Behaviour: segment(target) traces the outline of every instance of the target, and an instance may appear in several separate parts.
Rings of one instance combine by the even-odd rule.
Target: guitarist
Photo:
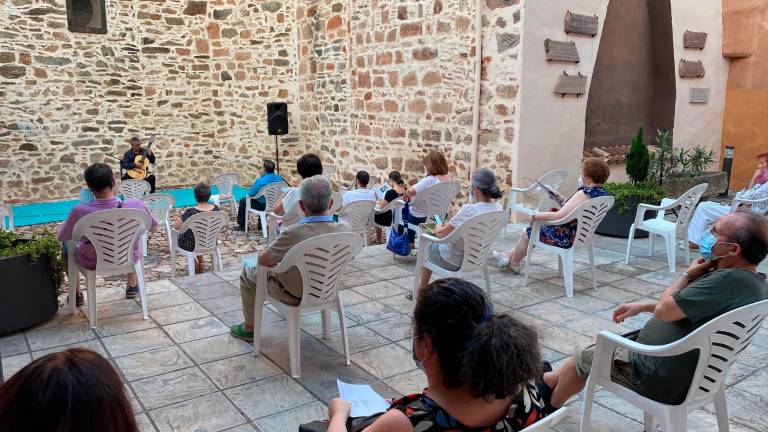
[[[122,180],[133,179],[145,180],[150,184],[151,188],[150,193],[154,193],[155,189],[156,177],[148,171],[149,163],[154,164],[156,160],[154,153],[148,148],[144,149],[141,146],[141,142],[139,138],[135,136],[129,140],[131,148],[124,155],[120,163],[122,169],[126,170],[126,173],[123,175]],[[144,174],[137,175],[136,173],[144,170]],[[132,176],[128,171],[133,174]]]

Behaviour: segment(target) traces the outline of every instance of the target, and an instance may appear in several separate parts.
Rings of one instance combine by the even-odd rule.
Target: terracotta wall
[[[675,87],[672,45],[671,36],[672,32],[669,1],[625,0],[609,4],[587,105],[585,148],[605,146],[629,145],[641,123],[645,125],[645,143],[653,143],[656,129],[672,129],[674,121]]]
[[[722,146],[731,145],[736,147],[733,172],[731,179],[731,189],[741,189],[750,178],[756,167],[755,155],[768,151],[768,72],[768,4],[763,0],[724,0],[724,36],[722,49],[723,55],[730,60],[730,73],[728,78],[722,139]]]

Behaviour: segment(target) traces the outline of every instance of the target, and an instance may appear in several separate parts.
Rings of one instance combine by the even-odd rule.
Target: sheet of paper
[[[352,407],[351,412],[351,417],[364,417],[386,411],[390,405],[387,401],[373,390],[371,386],[363,384],[364,385],[349,384],[337,379],[337,383],[339,391],[340,398],[351,403]]]

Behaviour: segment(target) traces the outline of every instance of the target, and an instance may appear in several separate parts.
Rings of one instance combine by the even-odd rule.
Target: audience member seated
[[[636,336],[637,342],[649,345],[664,345],[682,339],[709,321],[731,310],[768,298],[768,285],[763,274],[757,272],[756,267],[768,254],[768,219],[756,213],[744,210],[725,215],[715,223],[711,231],[705,232],[701,240],[701,253],[703,258],[699,258],[662,293],[658,301],[622,304],[613,312],[613,320],[618,323],[644,312],[653,314]],[[698,360],[698,350],[671,357],[655,357],[632,353],[620,349],[615,352],[611,375],[614,381],[646,397],[663,403],[676,405],[682,403],[688,392]],[[594,346],[577,350],[574,357],[568,358],[561,368],[543,375],[543,384],[539,382],[540,392],[548,402],[548,409],[555,410],[584,387],[591,368]]]
[[[404,432],[425,431],[518,431],[543,418],[543,403],[538,394],[534,378],[540,374],[541,364],[538,338],[535,329],[505,314],[494,314],[492,303],[478,286],[460,279],[450,278],[435,281],[419,292],[413,316],[413,345],[412,354],[416,365],[425,372],[428,386],[422,393],[407,396],[394,400],[390,408],[365,430],[370,431]],[[347,401],[335,399],[330,403],[328,432],[346,432],[345,424],[350,414],[351,406]]]
[[[694,250],[698,250],[701,236],[712,223],[730,211],[730,205],[722,203],[705,201],[698,204],[690,223],[688,230],[689,247]],[[736,193],[735,198],[754,200],[762,199],[768,197],[768,153],[763,153],[758,156],[758,167],[746,188]],[[760,214],[764,215],[768,214],[768,203],[761,203],[753,206],[752,210]]]
[[[174,223],[174,229],[179,230],[187,219],[192,216],[199,213],[213,211],[220,211],[219,207],[208,202],[211,196],[211,189],[206,183],[198,183],[194,189],[194,195],[197,203],[195,207],[192,207],[185,210],[180,219]],[[185,232],[180,234],[178,240],[178,247],[186,251],[190,252],[194,250],[195,241],[194,234],[190,229]],[[195,256],[195,272],[201,274],[204,270],[203,256]]]
[[[132,409],[119,375],[109,361],[91,350],[80,348],[45,355],[24,367],[0,387],[0,431],[69,432],[139,432]]]
[[[503,195],[496,182],[496,177],[493,172],[487,169],[480,169],[472,174],[471,179],[470,204],[464,204],[449,222],[434,226],[435,235],[439,238],[443,238],[449,235],[464,222],[474,216],[488,212],[503,210],[501,204],[495,201]],[[460,238],[446,244],[431,243],[428,253],[429,261],[447,270],[454,271],[460,269],[464,254],[464,241]],[[419,277],[419,288],[422,289],[427,286],[432,274],[432,270],[422,266]],[[411,294],[405,295],[411,299]]]
[[[58,233],[58,240],[65,242],[71,239],[73,230],[77,222],[85,216],[98,211],[119,208],[141,209],[151,216],[151,214],[142,201],[130,199],[121,202],[115,195],[114,190],[115,182],[112,170],[108,165],[101,163],[95,163],[86,168],[84,175],[85,181],[94,198],[91,202],[77,204],[70,212]],[[94,247],[87,239],[83,238],[78,240],[75,247],[74,256],[76,262],[83,267],[92,270],[96,268],[96,252]],[[126,299],[135,298],[138,293],[138,282],[136,273],[128,273],[127,278],[127,284],[125,294]],[[138,238],[134,248],[133,258],[137,263],[141,258],[141,250]],[[77,291],[76,296],[76,303],[79,307],[85,302],[81,291]],[[152,232],[157,228],[158,221],[152,216]],[[66,247],[65,246],[63,254],[66,258]]]
[[[321,160],[316,154],[308,153],[301,156],[297,161],[297,171],[303,180],[318,175],[322,175],[323,167]],[[275,206],[274,212],[279,215],[284,215],[293,210],[298,203],[300,199],[299,187],[291,187],[287,193],[283,197]]]
[[[586,158],[582,163],[581,174],[579,178],[579,187],[576,193],[566,201],[564,196],[553,190],[549,196],[560,204],[562,208],[547,212],[538,212],[532,215],[527,229],[521,235],[513,250],[502,252],[493,251],[493,255],[501,267],[506,267],[516,274],[520,274],[521,262],[526,256],[533,222],[538,221],[555,221],[566,216],[583,203],[590,199],[607,195],[603,185],[608,179],[611,169],[601,157]],[[540,241],[546,244],[566,249],[573,245],[577,229],[577,220],[563,225],[545,225],[541,227]]]
[[[248,196],[253,197],[257,195],[264,187],[270,184],[285,181],[280,175],[275,174],[275,162],[266,159],[263,163],[264,174],[254,180],[251,187],[248,192]],[[245,224],[246,198],[244,197],[239,200],[238,207],[237,222],[239,226],[234,229],[237,231],[245,231]],[[264,197],[261,197],[257,200],[251,200],[251,207],[256,210],[263,211],[266,207],[266,201]]]
[[[403,196],[403,195],[407,189],[399,171],[393,170],[388,174],[390,189],[385,193],[383,198],[378,203],[378,208],[384,208],[391,202]],[[374,220],[377,225],[388,226],[392,225],[393,220],[392,219],[393,215],[391,210],[384,213],[374,215]],[[382,230],[376,226],[376,232],[377,242],[381,244],[382,238]]]
[[[432,150],[422,160],[427,175],[404,193],[404,199],[409,200],[413,198],[419,193],[423,192],[430,186],[446,181],[452,181],[453,177],[448,174],[448,163],[444,155],[437,151]],[[408,223],[416,225],[426,222],[426,208],[423,206],[410,206],[409,209]],[[415,231],[409,229],[408,233],[411,250],[415,245]]]
[[[318,235],[351,231],[351,227],[345,223],[336,223],[328,213],[332,205],[330,181],[318,174],[303,181],[299,187],[299,205],[305,216],[295,225],[284,227],[275,241],[259,254],[258,263],[262,266],[274,267],[291,248],[304,240]],[[240,284],[244,318],[244,323],[233,325],[230,329],[233,336],[249,341],[253,341],[253,329],[254,307],[263,307],[263,305],[255,305],[257,267],[248,267],[243,270],[240,276]],[[301,276],[294,266],[288,272],[269,277],[267,286],[270,296],[288,305],[296,306],[300,303],[303,292]]]
[[[367,171],[358,171],[356,174],[355,188],[346,192],[343,194],[342,205],[345,206],[351,202],[363,200],[369,200],[376,201],[376,192],[368,188],[368,186],[370,177]]]

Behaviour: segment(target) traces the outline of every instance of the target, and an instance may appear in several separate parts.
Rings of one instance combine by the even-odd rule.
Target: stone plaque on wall
[[[703,32],[698,32],[686,31],[684,34],[684,48],[699,49],[703,49],[705,46],[707,38],[707,33]]]
[[[580,60],[577,48],[575,42],[561,41],[553,41],[547,38],[545,41],[546,61],[568,62],[579,63]]]
[[[598,31],[598,16],[596,15],[592,16],[576,14],[567,11],[565,17],[565,29],[566,34],[573,33],[583,34],[593,36],[597,35]]]
[[[705,76],[705,70],[702,61],[689,61],[681,59],[679,65],[679,74],[681,78],[700,78]]]
[[[689,102],[692,103],[704,104],[709,102],[710,92],[710,88],[691,88],[689,94]]]
[[[559,77],[559,78],[553,93],[559,94],[564,97],[569,94],[573,94],[578,96],[586,93],[587,77],[579,73],[578,75],[569,75],[565,73]]]

